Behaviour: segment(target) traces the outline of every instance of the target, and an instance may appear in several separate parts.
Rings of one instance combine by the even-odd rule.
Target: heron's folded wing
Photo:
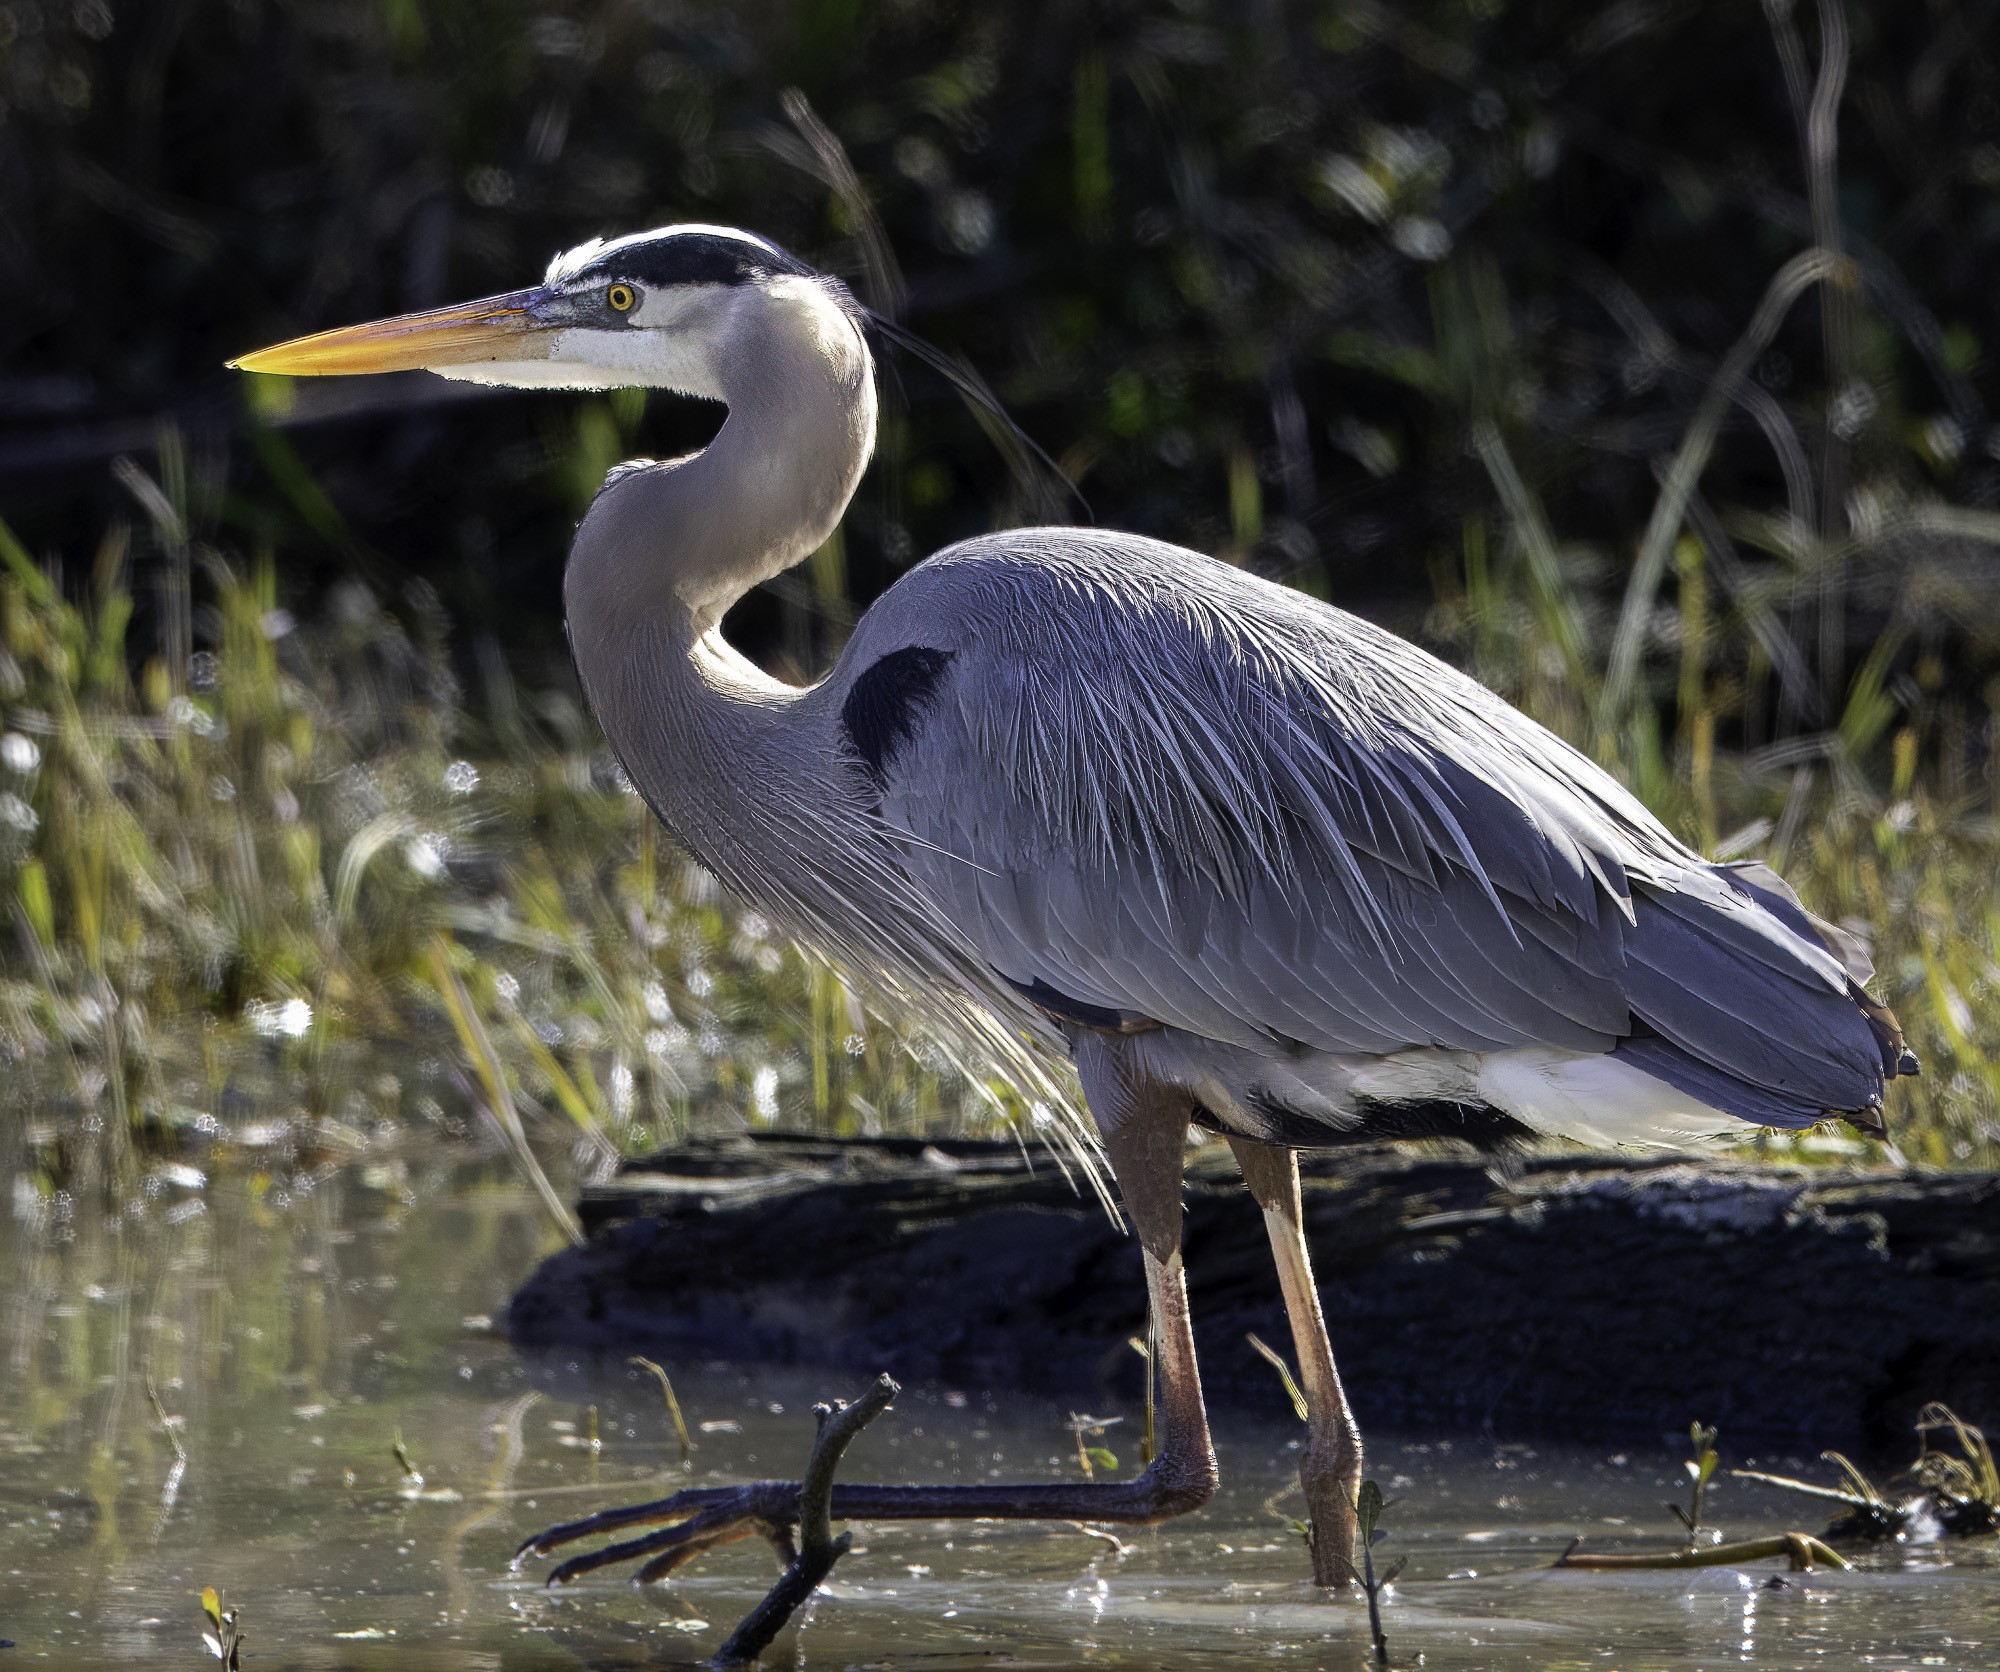
[[[1054,670],[1016,648],[990,643],[958,649],[939,695],[885,777],[882,816],[912,838],[906,861],[946,913],[1008,979],[1238,1043],[1293,1041],[1327,1050],[1385,1052],[1423,1044],[1482,1051],[1533,1042],[1603,1051],[1626,1030],[1626,1006],[1604,978],[1622,964],[1621,929],[1630,898],[1609,893],[1604,878],[1624,883],[1624,867],[1608,840],[1595,852],[1554,814],[1418,756],[1403,738],[1365,747],[1319,710],[1319,694],[1241,683],[1232,691],[1178,689],[1101,667]]]
[[[1663,1062],[1675,1054],[1776,1097],[1796,1113],[1864,1105],[1881,1086],[1871,1038],[1833,953],[1685,848],[1611,776],[1495,696],[1409,644],[1345,614],[1155,542],[1039,530],[945,556],[907,621],[956,625],[947,669],[882,783],[881,816],[910,839],[906,863],[946,916],[1010,981],[1231,1042],[1379,1053],[1426,1045],[1485,1052],[1530,1044],[1602,1052],[1637,1034]]]

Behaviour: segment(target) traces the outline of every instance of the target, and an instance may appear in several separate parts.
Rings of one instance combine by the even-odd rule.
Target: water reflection
[[[711,1652],[768,1581],[768,1556],[747,1545],[716,1552],[668,1588],[641,1594],[610,1574],[555,1595],[506,1560],[525,1532],[590,1506],[795,1468],[809,1442],[811,1401],[844,1386],[823,1372],[670,1365],[697,1447],[686,1473],[656,1383],[626,1364],[521,1363],[488,1322],[553,1238],[533,1199],[496,1165],[461,1156],[414,1156],[317,1172],[281,1188],[258,1176],[173,1183],[141,1220],[26,1208],[0,1240],[8,1371],[0,1396],[0,1630],[15,1657],[79,1667],[200,1662],[198,1590],[213,1583],[242,1613],[247,1663],[260,1668],[521,1668],[691,1664]],[[1774,1571],[1612,1575],[1547,1569],[1569,1538],[1668,1540],[1678,1455],[1457,1439],[1376,1442],[1373,1468],[1392,1498],[1393,1548],[1413,1557],[1386,1618],[1398,1660],[1434,1668],[1904,1665],[1986,1667],[2000,1657],[2000,1575],[1990,1543],[1893,1552],[1852,1575],[1814,1575],[1766,1589]],[[1362,1610],[1315,1594],[1288,1522],[1295,1430],[1271,1419],[1222,1412],[1224,1494],[1196,1520],[1111,1541],[1065,1527],[863,1527],[856,1551],[775,1663],[814,1667],[1368,1665]],[[855,1445],[850,1470],[888,1478],[1048,1477],[1076,1467],[1066,1405],[974,1389],[913,1389]],[[1777,1529],[1798,1507],[1758,1488],[1719,1489],[1713,1513],[1735,1533]]]

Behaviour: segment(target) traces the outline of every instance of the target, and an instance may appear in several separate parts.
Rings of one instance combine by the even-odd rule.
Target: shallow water
[[[29,1211],[0,1234],[8,1365],[0,1390],[0,1632],[9,1659],[77,1667],[204,1664],[197,1594],[208,1583],[240,1610],[248,1668],[538,1668],[693,1664],[710,1654],[773,1576],[767,1552],[738,1544],[643,1595],[609,1572],[557,1594],[507,1563],[521,1537],[548,1523],[687,1482],[655,1383],[624,1364],[524,1364],[486,1323],[552,1240],[531,1197],[494,1165],[446,1157],[325,1169],[314,1181],[163,1178],[125,1229]],[[1780,1564],[1686,1574],[1599,1575],[1547,1566],[1577,1533],[1610,1547],[1669,1546],[1679,1452],[1372,1436],[1371,1471],[1393,1499],[1382,1558],[1409,1557],[1384,1615],[1395,1664],[1447,1669],[2000,1666],[2000,1561],[1992,1542],[1891,1550],[1850,1573],[1813,1574],[1767,1589]],[[1114,1544],[1065,1527],[863,1526],[834,1583],[766,1663],[815,1668],[1370,1666],[1363,1608],[1315,1593],[1287,1518],[1297,1433],[1275,1392],[1269,1416],[1220,1413],[1224,1491],[1203,1515]],[[854,1445],[845,1474],[897,1479],[1046,1478],[1077,1469],[1065,1404],[936,1387],[911,1389]],[[809,1446],[813,1399],[858,1390],[851,1375],[678,1364],[669,1367],[695,1437],[693,1480],[710,1483],[794,1471]],[[1711,1517],[1735,1537],[1819,1524],[1811,1506],[1738,1482],[1711,1494]],[[1130,1415],[1103,1440],[1131,1464]],[[1820,1474],[1808,1461],[1762,1456],[1761,1466]],[[399,1437],[424,1483],[408,1481],[392,1450]]]

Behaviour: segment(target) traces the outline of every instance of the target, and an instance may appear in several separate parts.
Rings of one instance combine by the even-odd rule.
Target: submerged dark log
[[[1975,1415],[2000,1409],[2000,1180],[1989,1174],[1890,1174],[1593,1156],[1532,1157],[1512,1169],[1392,1150],[1304,1156],[1306,1216],[1335,1346],[1360,1417],[1373,1426],[1653,1438],[1700,1413],[1743,1441],[1902,1446],[1918,1407],[1939,1398]],[[1123,1344],[1144,1321],[1138,1247],[1045,1155],[998,1143],[816,1140],[771,1136],[691,1143],[634,1163],[579,1204],[589,1243],[551,1257],[513,1300],[507,1328],[519,1348],[811,1364],[1050,1395],[1137,1394],[1139,1363]],[[1243,1340],[1250,1330],[1281,1340],[1285,1329],[1260,1217],[1220,1143],[1190,1155],[1185,1250],[1211,1402],[1284,1410],[1281,1387]]]

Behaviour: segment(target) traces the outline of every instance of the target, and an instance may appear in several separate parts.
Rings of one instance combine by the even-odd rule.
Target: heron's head
[[[454,379],[504,386],[597,389],[644,386],[727,400],[731,369],[742,364],[758,340],[796,335],[848,375],[866,376],[869,364],[859,311],[843,288],[766,240],[730,228],[690,224],[583,244],[555,258],[537,286],[458,305],[318,333],[241,356],[232,367],[294,376],[359,374],[421,369]]]

